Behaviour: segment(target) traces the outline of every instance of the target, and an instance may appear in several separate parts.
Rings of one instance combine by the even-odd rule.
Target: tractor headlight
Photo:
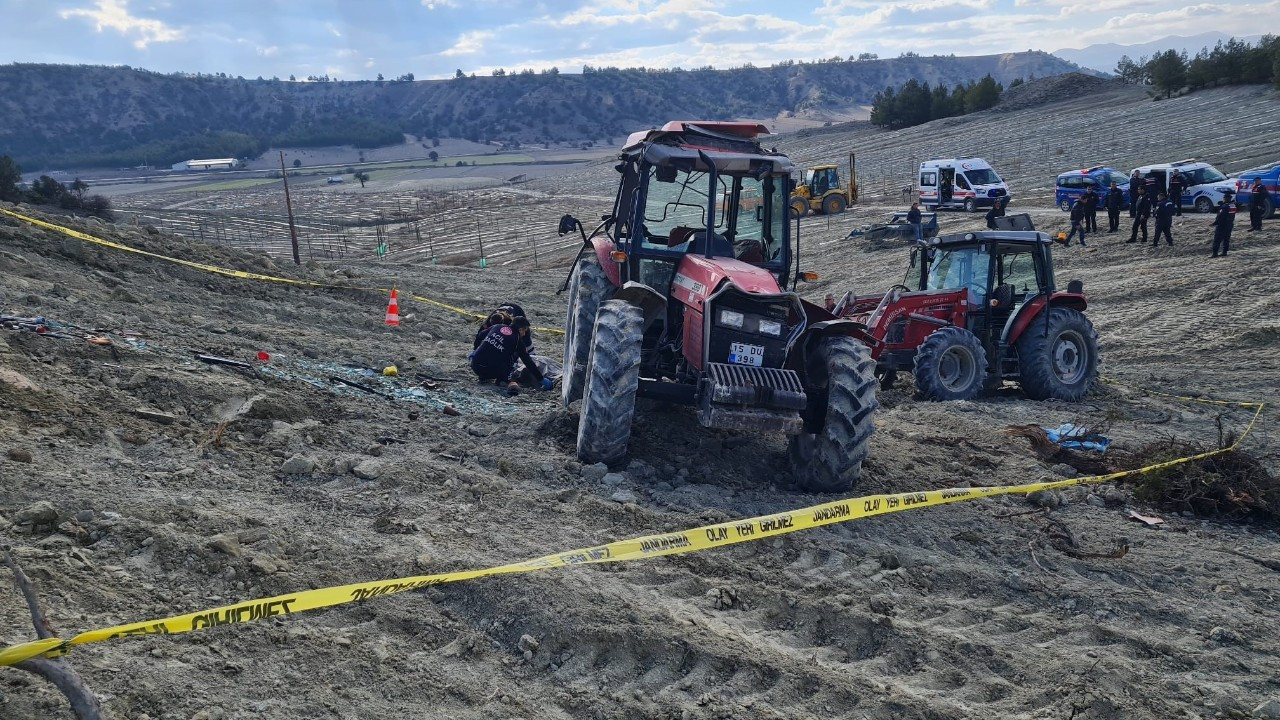
[[[759,322],[759,333],[769,335],[780,338],[782,330],[782,323],[775,321],[761,319]]]
[[[745,318],[743,313],[727,309],[721,309],[718,314],[718,323],[724,326],[740,329],[743,327]]]

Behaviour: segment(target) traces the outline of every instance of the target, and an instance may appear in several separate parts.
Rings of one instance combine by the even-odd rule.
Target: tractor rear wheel
[[[915,365],[913,372],[917,389],[924,398],[931,400],[965,400],[975,398],[982,389],[988,366],[985,350],[977,337],[965,328],[955,327],[943,327],[930,334],[918,348],[914,359]]]
[[[792,217],[803,217],[809,213],[809,203],[806,198],[799,196],[792,196],[789,201]]]
[[[1091,323],[1083,313],[1066,307],[1053,307],[1046,310],[1049,314],[1047,321],[1037,316],[1016,343],[1019,362],[1019,380],[1027,396],[1035,400],[1056,399],[1075,402],[1083,398],[1097,373],[1098,356],[1097,335]]]
[[[601,304],[595,323],[580,414],[577,442],[577,456],[586,463],[613,462],[625,456],[630,435],[638,384],[643,332],[643,310],[623,300],[611,300]]]
[[[822,208],[825,215],[834,215],[842,213],[846,208],[847,204],[844,196],[837,193],[833,193],[824,198],[822,204]]]
[[[877,408],[875,366],[867,347],[851,337],[830,337],[820,340],[808,358],[803,384],[810,395],[810,406],[806,413],[806,431],[811,423],[818,426],[817,432],[803,432],[789,439],[789,456],[795,480],[805,490],[820,492],[836,492],[850,490],[859,479],[863,462],[869,453],[869,441],[874,431],[873,416]]]
[[[562,375],[562,402],[566,407],[582,396],[585,379],[585,370],[590,352],[593,327],[599,307],[611,284],[593,251],[579,260],[570,279],[567,315],[565,329]]]

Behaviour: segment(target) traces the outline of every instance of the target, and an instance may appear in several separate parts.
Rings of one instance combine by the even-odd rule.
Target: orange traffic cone
[[[389,326],[398,326],[400,322],[398,307],[398,297],[397,290],[392,289],[386,313],[385,324]]]

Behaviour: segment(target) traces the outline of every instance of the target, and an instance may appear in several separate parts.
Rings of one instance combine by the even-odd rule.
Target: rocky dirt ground
[[[455,718],[828,718],[871,719],[1280,717],[1280,678],[1276,525],[1190,515],[1135,499],[1131,482],[1038,497],[982,500],[880,517],[700,554],[449,584],[323,611],[178,635],[81,646],[68,656],[115,718],[165,720],[266,717],[368,718],[400,713]],[[0,312],[43,316],[68,340],[0,330],[0,512],[4,541],[33,577],[60,636],[306,588],[493,565],[606,541],[810,505],[828,499],[791,488],[782,438],[701,430],[688,409],[642,402],[629,460],[616,468],[583,467],[572,457],[576,416],[542,391],[507,398],[473,382],[464,362],[474,326],[465,316],[407,301],[400,329],[384,327],[385,294],[357,289],[322,290],[228,278],[84,243],[0,217]],[[1206,217],[1190,215],[1175,225],[1173,249],[1126,246],[1114,235],[1058,252],[1058,278],[1084,281],[1109,377],[1162,390],[1238,400],[1276,399],[1280,222],[1249,234],[1242,216],[1231,257],[1209,261]],[[1144,445],[1176,439],[1208,447],[1245,426],[1250,412],[1148,397],[1130,389],[1101,387],[1081,404],[1035,403],[1010,389],[970,403],[917,401],[907,381],[882,394],[877,434],[858,494],[1020,482],[1079,475],[1098,463],[1127,468]],[[301,266],[138,229],[54,219],[110,240],[202,262],[348,286],[399,288],[479,311],[516,298],[540,325],[562,325],[564,268],[533,272],[355,261]],[[907,254],[842,241],[853,217],[804,220],[802,262],[823,275],[804,295],[883,289],[903,278]],[[1067,421],[1103,427],[1115,443],[1106,457],[1045,461],[1006,426]],[[62,697],[31,675],[0,671],[0,717],[71,717]],[[1,642],[16,643],[35,637],[18,593],[0,593]],[[1242,447],[1277,474],[1273,411]],[[251,371],[201,363],[194,351],[248,362]],[[978,217],[944,215],[947,232],[979,227]],[[1063,213],[1034,210],[1042,229],[1064,229]],[[1127,518],[1130,508],[1166,519],[1154,529]],[[558,357],[559,338],[540,332],[535,347]],[[375,387],[392,399],[332,383],[332,376]],[[89,333],[109,335],[112,348],[85,343]],[[389,364],[400,368],[396,379],[367,375]],[[420,374],[436,386],[414,394]]]

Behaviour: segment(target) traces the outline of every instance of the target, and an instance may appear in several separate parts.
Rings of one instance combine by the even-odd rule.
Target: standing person
[[[1141,230],[1143,244],[1148,241],[1148,232],[1147,223],[1151,213],[1151,203],[1145,192],[1145,187],[1140,185],[1136,201],[1131,208],[1134,218],[1132,226],[1131,237],[1125,244],[1137,243],[1138,232]]]
[[[1268,190],[1263,186],[1261,178],[1259,177],[1254,179],[1253,183],[1250,189],[1251,194],[1249,207],[1250,213],[1250,232],[1262,230],[1262,225],[1263,215],[1267,209],[1269,194]]]
[[[992,208],[985,214],[987,228],[991,230],[997,229],[995,219],[1001,217],[1005,216],[1004,198],[998,198],[993,203]]]
[[[1211,223],[1215,228],[1211,257],[1227,256],[1229,250],[1231,233],[1233,228],[1235,215],[1237,210],[1232,193],[1226,192],[1218,207],[1215,220]]]
[[[1087,202],[1082,196],[1074,202],[1071,209],[1070,217],[1072,225],[1071,230],[1066,239],[1065,245],[1069,246],[1072,238],[1078,231],[1080,238],[1080,245],[1086,248],[1086,208]]]
[[[915,242],[919,243],[923,241],[922,216],[918,202],[913,202],[907,214],[906,221],[913,229]]]
[[[940,186],[940,196],[942,203],[950,203],[953,196],[953,187],[951,179],[949,176],[944,176]]]
[[[1108,214],[1109,228],[1108,233],[1118,232],[1120,212],[1124,203],[1124,192],[1120,190],[1117,183],[1113,180],[1104,201]]]
[[[1176,216],[1180,217],[1182,214],[1182,204],[1184,191],[1186,187],[1186,182],[1179,170],[1174,169],[1170,177],[1168,185],[1169,199],[1174,204]]]
[[[1154,203],[1158,194],[1161,190],[1161,179],[1157,172],[1153,170],[1148,172],[1143,181],[1143,183],[1149,203]]]
[[[515,362],[518,358],[544,390],[550,390],[553,385],[551,380],[543,376],[525,349],[523,341],[530,331],[530,322],[522,316],[513,318],[508,325],[496,325],[490,328],[470,359],[470,365],[481,382],[494,381],[496,385],[507,381],[508,393],[518,391],[519,384],[516,380]]]
[[[1096,218],[1100,197],[1096,192],[1093,185],[1089,185],[1086,189],[1084,197],[1086,201],[1085,212],[1086,226],[1089,232],[1097,233],[1097,225]]]
[[[1152,247],[1157,247],[1162,233],[1167,240],[1169,246],[1173,245],[1171,234],[1171,228],[1175,211],[1175,206],[1168,198],[1167,193],[1161,192],[1158,198],[1157,208],[1155,212],[1156,223]]]
[[[1138,196],[1139,189],[1143,187],[1143,180],[1138,170],[1136,168],[1130,176],[1128,193],[1129,195],[1129,216],[1134,219]]]

